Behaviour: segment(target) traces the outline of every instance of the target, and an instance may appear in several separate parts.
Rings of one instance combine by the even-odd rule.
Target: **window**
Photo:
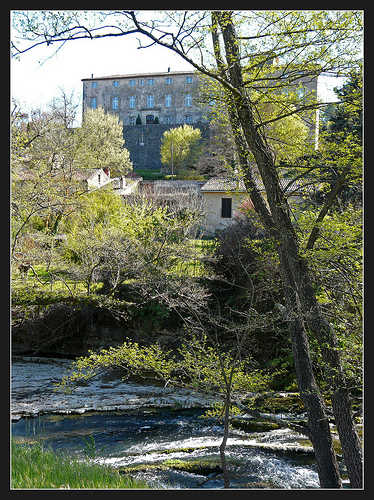
[[[119,81],[113,81],[113,87],[118,87],[119,85]]]
[[[98,99],[96,98],[91,98],[91,108],[93,109],[97,109],[97,105]]]
[[[136,80],[132,79],[132,81],[131,79],[129,83],[130,85],[131,86],[135,86],[136,84]]]
[[[147,106],[148,108],[152,108],[154,105],[154,96],[152,95],[148,95],[147,98]]]
[[[187,123],[192,123],[192,117],[191,115],[187,115],[186,117],[185,115],[185,121],[184,119],[185,123],[189,124]]]
[[[171,107],[172,104],[171,99],[172,101],[172,96],[170,95],[166,95],[165,98],[165,106],[167,107]]]
[[[222,198],[221,214],[221,218],[231,218],[232,216],[232,198]]]
[[[112,100],[112,109],[118,109],[118,97],[114,97]]]
[[[167,124],[171,124],[171,116],[165,116],[164,119],[164,123]]]
[[[192,98],[190,94],[186,94],[185,97],[185,106],[192,106]]]
[[[166,84],[172,84],[172,78],[168,77],[170,78],[166,78]]]
[[[186,83],[192,83],[192,76],[187,76],[186,79]]]
[[[98,174],[97,179],[98,180],[98,184],[100,184],[101,180],[101,176],[102,175]]]
[[[129,107],[131,108],[135,108],[135,96],[130,96],[129,99]]]
[[[154,115],[146,115],[146,124],[153,124],[154,122]]]
[[[154,79],[148,79],[147,82],[148,85],[153,85],[154,83]]]
[[[130,117],[129,120],[129,125],[134,125],[136,124],[136,120],[135,117]]]
[[[93,81],[92,83],[91,81],[91,88],[97,88],[97,81]]]
[[[142,86],[146,85],[145,84],[145,80],[144,79],[140,79],[139,81],[139,85]]]

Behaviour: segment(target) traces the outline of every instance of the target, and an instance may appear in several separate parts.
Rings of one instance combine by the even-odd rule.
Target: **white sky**
[[[166,72],[169,66],[172,71],[191,69],[191,66],[180,57],[169,50],[161,47],[153,47],[141,50],[137,49],[138,43],[135,34],[118,38],[106,38],[99,40],[75,40],[66,43],[52,58],[48,59],[58,48],[57,44],[39,46],[20,56],[20,60],[11,59],[11,96],[19,101],[22,108],[26,110],[40,106],[45,107],[54,97],[58,96],[60,87],[69,92],[74,89],[76,97],[80,98],[80,103],[77,119],[80,123],[81,117],[82,83],[80,79],[95,76],[149,72]],[[333,88],[342,84],[342,79],[327,77],[319,77],[319,96],[325,100],[336,100]]]

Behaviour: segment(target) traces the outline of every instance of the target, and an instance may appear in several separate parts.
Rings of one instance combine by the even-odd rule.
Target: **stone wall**
[[[129,151],[134,170],[139,169],[160,169],[162,166],[160,149],[164,132],[181,125],[174,126],[162,124],[155,124],[151,125],[143,125],[123,126],[123,133],[125,141],[125,148]],[[202,141],[209,138],[209,123],[197,123],[192,125],[195,128],[199,128],[201,131]]]

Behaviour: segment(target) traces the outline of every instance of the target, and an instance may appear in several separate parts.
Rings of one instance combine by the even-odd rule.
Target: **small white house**
[[[205,183],[201,189],[204,220],[203,224],[205,229],[208,234],[213,234],[217,230],[225,229],[233,220],[238,212],[238,207],[247,195],[247,192],[243,181],[238,179],[218,178],[212,178]]]
[[[111,182],[109,171],[106,174],[103,169],[99,168],[92,169],[86,169],[74,172],[73,179],[81,183],[86,191],[91,191],[95,189],[98,189]]]

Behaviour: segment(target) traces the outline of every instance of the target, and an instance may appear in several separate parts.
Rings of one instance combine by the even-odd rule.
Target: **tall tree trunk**
[[[228,388],[225,398],[224,417],[224,434],[222,442],[220,446],[220,452],[221,462],[223,473],[224,484],[224,488],[229,488],[230,482],[225,453],[226,446],[228,438],[229,428],[230,401],[231,388]]]
[[[332,327],[322,314],[312,286],[311,281],[300,277],[299,293],[308,327],[317,340],[321,350],[322,358],[325,364],[325,375],[328,383],[335,421],[341,443],[343,455],[352,488],[363,488],[363,466],[362,447],[352,412],[348,390],[340,358],[338,341]],[[304,262],[302,268],[304,276],[309,276]]]
[[[291,340],[292,350],[298,386],[301,398],[307,410],[309,437],[314,447],[318,473],[321,487],[328,488],[342,488],[336,456],[334,449],[324,402],[314,376],[308,339],[292,275],[288,270],[287,262],[284,262],[284,256],[280,252],[282,278],[287,312],[286,319],[288,324]]]
[[[272,153],[266,142],[266,138],[260,134],[254,118],[252,105],[244,86],[240,62],[239,46],[230,12],[212,12],[212,34],[217,64],[223,76],[224,66],[218,43],[217,27],[220,26],[223,37],[227,67],[230,83],[235,90],[229,97],[229,111],[233,131],[240,159],[244,164],[245,181],[250,193],[255,208],[270,235],[274,237],[280,261],[288,312],[292,316],[295,304],[298,300],[298,314],[302,315],[319,343],[324,361],[327,369],[335,418],[352,487],[362,487],[362,454],[356,426],[352,414],[344,376],[337,347],[337,341],[334,331],[322,315],[315,296],[307,265],[300,254],[297,236],[293,227],[287,202],[281,188]],[[314,445],[317,460],[321,468],[324,461],[331,472],[325,474],[319,468],[320,480],[323,487],[325,480],[336,487],[340,487],[341,482],[333,479],[332,467],[326,464],[334,462],[334,451],[329,444],[331,438],[326,435],[328,423],[323,415],[321,397],[316,391],[315,380],[310,378],[308,363],[305,357],[310,350],[304,337],[305,329],[300,318],[295,318],[289,323],[298,382],[307,389],[303,390],[312,432],[316,432]],[[266,207],[253,179],[252,170],[246,158],[245,148],[250,150],[254,156],[266,191],[270,212]],[[315,416],[319,414],[326,423],[325,431],[315,426]],[[318,437],[318,428],[326,440],[323,445]],[[291,299],[290,292],[291,287],[295,296]],[[308,383],[304,377],[309,377]]]

